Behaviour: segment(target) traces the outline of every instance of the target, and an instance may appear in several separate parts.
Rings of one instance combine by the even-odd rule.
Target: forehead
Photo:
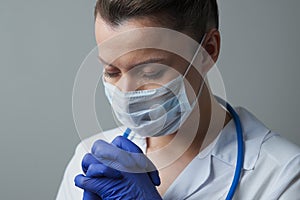
[[[150,49],[153,54],[155,48],[162,43],[163,39],[166,42],[163,38],[161,33],[159,36],[155,36],[152,31],[146,31],[144,30],[150,27],[155,27],[155,24],[147,18],[141,18],[123,22],[121,25],[116,26],[112,26],[104,21],[101,17],[97,17],[95,21],[95,36],[99,51],[99,54],[101,54],[101,57],[107,57],[111,54],[115,55],[120,54],[124,54],[130,52],[136,52],[136,50],[148,49],[150,46],[155,47]]]
[[[105,60],[110,63],[117,58],[121,56],[130,52],[137,52],[137,50],[146,49],[148,51],[142,51],[145,55],[145,52],[160,53],[162,50],[180,56],[187,60],[191,59],[192,52],[197,48],[198,44],[197,42],[187,35],[173,30],[160,27],[156,24],[150,20],[146,18],[142,18],[126,21],[120,25],[112,27],[111,25],[106,23],[102,18],[98,16],[95,21],[95,33],[96,41],[98,46],[99,56]]]
[[[113,26],[104,21],[101,17],[98,16],[95,21],[95,31],[96,41],[98,45],[106,40],[113,38],[123,33],[130,32],[128,31],[132,31],[135,29],[140,29],[148,27],[157,27],[157,25],[149,19],[144,17],[139,18],[125,21],[121,24],[116,26]],[[130,39],[134,38],[138,39],[143,36],[141,34],[137,34],[138,32],[139,31],[135,31],[135,35],[129,35],[128,33],[127,37],[134,36]]]

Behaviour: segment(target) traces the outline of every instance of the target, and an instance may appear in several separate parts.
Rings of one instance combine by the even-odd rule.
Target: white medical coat
[[[284,139],[267,128],[250,113],[245,108],[236,108],[242,123],[245,150],[243,170],[239,185],[236,191],[233,199],[244,200],[300,200],[300,148]],[[237,148],[236,131],[234,122],[232,119],[224,128],[214,142],[198,154],[179,175],[167,190],[163,197],[164,200],[181,200],[185,199],[192,200],[207,199],[212,200],[225,199],[232,182],[235,170]],[[110,141],[116,136],[122,134],[121,130],[118,128],[104,132],[104,138],[97,135],[87,139],[79,144],[73,157],[67,167],[57,195],[57,200],[78,200],[82,199],[83,191],[74,185],[74,177],[78,174],[82,174],[81,165],[81,161],[84,155],[89,152],[92,145],[97,139],[104,139]],[[132,140],[145,152],[146,148],[146,140],[138,137]]]

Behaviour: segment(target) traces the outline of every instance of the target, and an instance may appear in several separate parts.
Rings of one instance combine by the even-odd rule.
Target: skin
[[[160,87],[170,81],[180,73],[183,74],[186,68],[181,66],[188,66],[189,63],[180,57],[171,53],[155,49],[147,49],[143,50],[136,50],[121,56],[112,62],[108,62],[109,58],[99,54],[100,62],[108,63],[104,68],[105,80],[110,83],[116,85],[121,91],[126,92],[136,90],[146,90]],[[216,101],[210,92],[209,88],[206,84],[199,98],[198,103],[189,117],[183,126],[183,129],[188,135],[189,131],[189,127],[196,123],[194,118],[196,111],[200,112],[201,120],[197,122],[199,125],[196,135],[192,143],[178,159],[169,165],[159,170],[161,180],[161,184],[157,189],[162,196],[175,179],[200,151],[213,141],[223,127],[230,121],[231,117]],[[97,44],[99,45],[121,33],[137,28],[150,27],[159,27],[159,25],[147,18],[131,19],[116,27],[112,27],[108,24],[99,16],[95,19],[95,35]],[[210,56],[212,63],[217,61],[220,49],[220,32],[216,29],[212,28],[207,33],[202,45],[203,47]],[[155,155],[156,151],[166,146],[173,140],[177,133],[164,136],[147,138],[147,154],[150,155],[153,151],[154,155],[150,156],[155,165],[160,161],[156,158],[164,155]],[[186,77],[191,85],[193,92],[197,92],[203,80],[201,75],[192,67]],[[138,75],[140,71],[143,75],[154,74],[164,66],[169,66],[163,74],[159,76],[159,81],[147,80],[141,81]],[[215,122],[221,121],[222,124],[216,125],[210,130],[212,137],[206,137],[211,120]],[[133,66],[136,64],[150,59],[157,60],[150,65]],[[211,68],[213,64],[208,64],[203,67],[203,74],[206,74]],[[219,120],[217,116],[225,116],[225,120]],[[186,90],[190,101],[191,91]],[[214,109],[216,114],[212,116],[212,109]],[[141,37],[140,40],[145,39]]]

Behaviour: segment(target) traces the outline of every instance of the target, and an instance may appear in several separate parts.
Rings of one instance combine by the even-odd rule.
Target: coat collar
[[[253,115],[245,109],[240,107],[234,108],[239,115],[242,126],[243,131],[244,151],[244,159],[243,170],[250,170],[254,169],[257,159],[258,159],[261,146],[268,133],[271,131],[263,124]],[[215,146],[212,151],[212,155],[222,161],[230,165],[235,166],[237,157],[237,140],[235,124],[232,119],[224,128],[220,133]]]

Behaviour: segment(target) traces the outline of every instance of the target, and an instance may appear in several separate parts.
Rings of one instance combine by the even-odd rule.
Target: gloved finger
[[[117,136],[112,142],[112,144],[119,148],[131,153],[128,154],[135,160],[135,162],[134,164],[141,168],[145,170],[144,172],[146,172],[146,168],[148,167],[148,163],[149,161],[142,151],[138,146],[128,139],[124,137],[120,136]],[[130,166],[133,167],[135,166]]]
[[[135,163],[133,159],[128,152],[125,151],[117,147],[102,140],[97,140],[93,145],[92,149],[92,153],[99,161],[108,166],[115,169],[122,171],[127,171],[129,167],[130,168],[134,166],[131,165],[135,165]]]
[[[117,178],[121,178],[123,177],[121,173],[119,171],[109,167],[103,164],[91,164],[88,169],[86,175],[88,177],[100,177]]]
[[[148,174],[152,182],[155,186],[159,186],[161,183],[158,171],[156,170],[154,171],[148,172]]]
[[[82,163],[81,164],[83,172],[86,173],[88,169],[91,164],[98,164],[102,163],[98,160],[97,159],[93,154],[89,153],[87,153],[82,160]]]
[[[122,149],[130,152],[137,153],[139,154],[131,154],[135,159],[138,165],[140,165],[141,168],[145,168],[146,172],[147,171],[150,178],[154,185],[159,186],[161,182],[160,183],[160,178],[158,172],[155,167],[153,163],[143,154],[142,155],[142,150],[135,144],[131,141],[124,137],[120,136],[117,136],[111,143]]]
[[[116,179],[112,180],[108,178],[104,177],[100,178],[95,178],[87,177],[82,174],[80,174],[76,176],[74,180],[76,186],[86,191],[87,191],[98,194],[99,197],[103,192],[107,192],[107,190],[111,187],[118,186],[116,185],[120,184],[119,179]],[[112,184],[114,185],[111,185]]]
[[[85,190],[83,194],[83,200],[103,200],[96,194]]]
[[[82,174],[80,174],[76,176],[74,180],[75,184],[75,186],[76,186],[82,189],[87,190],[90,192],[96,193],[97,192],[97,188],[98,184],[97,185],[97,180],[92,178],[86,177]]]
[[[134,153],[143,153],[141,149],[134,143],[130,140],[122,136],[117,136],[112,142],[112,144],[126,151]]]
[[[145,156],[140,148],[134,143],[128,139],[124,137],[120,136],[117,136],[112,142],[112,144],[128,152],[132,152],[128,154],[135,160],[135,165],[141,169],[135,171],[140,173],[142,172],[146,172],[155,171],[156,169],[156,168],[152,162]],[[131,168],[133,167],[135,166],[131,166]]]

